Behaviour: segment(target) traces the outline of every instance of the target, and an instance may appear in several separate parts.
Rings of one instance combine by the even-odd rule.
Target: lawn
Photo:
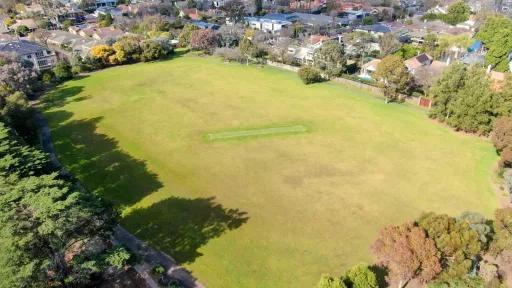
[[[434,211],[456,215],[466,210],[475,210],[489,216],[497,205],[492,187],[494,163],[497,159],[491,144],[485,139],[459,134],[429,119],[423,110],[406,104],[389,104],[367,91],[330,82],[305,86],[294,73],[271,68],[228,64],[214,58],[203,58],[189,55],[162,62],[112,68],[63,84],[45,97],[45,114],[49,120],[60,161],[91,190],[112,201],[122,213],[121,223],[129,230],[155,247],[168,253],[192,271],[208,287],[236,288],[241,287],[312,287],[323,272],[339,274],[346,268],[359,262],[372,260],[369,247],[381,227],[417,217],[422,211]]]

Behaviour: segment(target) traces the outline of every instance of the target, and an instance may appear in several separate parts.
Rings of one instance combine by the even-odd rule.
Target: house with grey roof
[[[303,13],[296,12],[291,14],[296,17],[297,21],[298,21],[305,25],[309,26],[320,27],[324,27],[332,25],[333,21],[338,26],[344,26],[349,25],[351,21],[347,18],[343,18],[337,17],[334,18],[326,15],[319,14],[315,14]]]
[[[57,58],[55,52],[50,50],[49,48],[43,46],[36,43],[25,40],[15,40],[17,41],[0,42],[0,52],[8,53],[12,53],[18,56],[19,59],[32,63],[35,70],[39,71],[51,69],[54,67],[57,62]]]

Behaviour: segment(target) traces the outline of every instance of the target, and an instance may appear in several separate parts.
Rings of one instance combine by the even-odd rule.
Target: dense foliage
[[[94,278],[93,274],[103,270],[109,264],[98,260],[105,249],[91,249],[92,245],[98,241],[106,243],[113,225],[113,215],[111,210],[103,203],[86,191],[61,178],[58,173],[52,172],[45,154],[24,144],[12,130],[0,122],[0,241],[2,248],[0,255],[0,273],[2,280],[0,287],[38,287],[51,285],[64,286],[74,286],[87,285]]]
[[[320,73],[316,68],[309,66],[302,66],[298,71],[298,76],[300,77],[304,84],[310,84],[320,82],[322,81],[322,77]]]
[[[316,287],[319,288],[377,288],[379,287],[376,274],[370,268],[367,264],[359,264],[354,266],[347,270],[345,274],[340,277],[333,277],[327,274],[322,275],[320,280]]]
[[[132,36],[124,36],[111,46],[107,45],[97,45],[91,49],[91,56],[79,62],[88,66],[88,70],[93,70],[114,65],[133,63],[141,61],[145,62],[158,60],[170,56],[174,51],[172,47],[168,41],[164,39],[149,39],[147,40]]]
[[[484,44],[487,50],[486,59],[487,64],[492,65],[496,71],[504,72],[509,70],[509,55],[512,50],[512,20],[504,16],[495,16],[491,17],[488,17],[485,22],[480,28],[479,32],[476,34],[476,38],[481,40]]]
[[[3,121],[12,126],[27,140],[31,141],[35,140],[34,125],[32,118],[33,109],[29,106],[28,95],[31,95],[37,87],[37,75],[29,66],[19,62],[15,56],[10,54],[0,53],[0,117]]]
[[[497,117],[510,115],[510,107],[512,100],[509,96],[510,91],[506,89],[499,91],[492,89],[492,83],[484,69],[476,67],[468,67],[461,64],[454,64],[444,71],[444,72],[437,82],[433,84],[429,92],[432,102],[432,109],[430,112],[430,117],[437,119],[446,123],[456,129],[468,132],[486,135],[492,130],[494,121]]]
[[[314,56],[315,61],[314,62],[317,68],[321,70],[326,76],[330,78],[340,76],[342,72],[344,72],[346,64],[346,60],[344,54],[344,50],[342,45],[336,41],[328,41],[315,51]]]
[[[218,42],[218,38],[215,32],[211,29],[202,29],[193,31],[190,40],[190,48],[197,50],[201,50],[210,54],[212,53],[215,47],[217,47]]]
[[[403,61],[400,57],[393,55],[387,55],[377,66],[377,68],[373,76],[375,79],[379,80],[379,84],[382,88],[387,101],[395,101],[400,99],[400,93],[408,94],[413,85],[414,81],[412,76],[407,69]]]

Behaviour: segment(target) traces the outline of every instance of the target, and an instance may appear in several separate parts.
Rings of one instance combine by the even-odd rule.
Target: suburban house
[[[105,7],[115,7],[117,3],[117,1],[115,0],[96,0],[95,5],[96,3],[96,8]]]
[[[335,17],[335,18],[325,15],[320,14],[316,14],[300,13],[296,12],[291,14],[301,23],[307,26],[314,27],[325,27],[332,26],[333,22],[337,26],[345,26],[350,24],[350,19],[346,18]]]
[[[123,31],[119,29],[113,27],[93,28],[81,29],[76,27],[72,27],[69,31],[74,34],[78,35],[82,37],[90,37],[96,40],[105,40],[103,41],[112,40],[116,40],[121,37],[127,34]]]
[[[50,69],[54,67],[57,62],[57,58],[55,53],[47,48],[40,45],[36,43],[24,40],[13,41],[0,43],[0,52],[13,53],[18,56],[21,60],[26,61],[32,63],[35,70],[40,71]]]
[[[19,19],[12,25],[8,28],[12,31],[16,31],[18,27],[25,26],[28,28],[30,32],[32,32],[38,28],[38,26],[34,19],[28,18],[26,19]]]
[[[292,22],[279,20],[274,20],[266,18],[260,17],[246,17],[245,20],[248,25],[252,28],[263,31],[273,33],[277,33],[283,29],[285,29],[292,25]]]
[[[191,21],[191,24],[201,29],[207,29],[218,30],[220,27],[220,25],[206,22],[204,21]]]
[[[449,66],[449,62],[444,62],[435,60],[429,55],[425,53],[421,54],[411,58],[404,61],[404,63],[408,70],[413,76],[415,78],[416,82],[424,86],[429,86],[441,75],[445,68]]]
[[[503,13],[509,15],[509,16],[512,15],[512,0],[502,0],[500,5],[499,10]]]
[[[381,36],[385,34],[386,33],[390,33],[391,31],[390,27],[387,26],[379,23],[380,24],[369,25],[365,25],[355,28],[355,31],[364,32],[368,33],[374,36]]]
[[[297,63],[303,64],[313,64],[314,60],[314,54],[316,50],[322,46],[324,42],[330,40],[330,38],[326,36],[316,35],[312,35],[306,42],[304,46],[292,46],[288,48],[288,54],[292,56]]]
[[[377,79],[373,79],[373,74],[377,69],[377,65],[382,61],[379,59],[374,59],[362,65],[360,73],[358,76],[360,78],[366,80],[375,80]]]

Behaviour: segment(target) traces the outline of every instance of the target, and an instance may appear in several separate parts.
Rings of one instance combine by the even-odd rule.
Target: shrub
[[[500,155],[499,166],[501,168],[511,168],[512,166],[512,147],[506,147],[505,149],[501,151]]]
[[[346,281],[350,283],[350,287],[355,288],[378,288],[377,278],[374,272],[369,269],[368,265],[364,264],[359,264],[349,269],[346,274]]]
[[[209,29],[200,29],[202,30],[198,30],[192,31],[192,32],[190,40],[190,47],[195,50],[202,50],[208,53],[211,53],[216,46],[218,41],[217,36],[213,30]]]
[[[105,258],[105,262],[111,266],[113,266],[119,269],[123,268],[127,263],[131,256],[129,252],[124,248],[120,246],[114,246],[108,253]]]
[[[494,124],[493,130],[491,136],[492,141],[497,151],[501,151],[507,147],[512,147],[512,117],[508,116],[509,117],[501,117],[496,120]]]
[[[165,268],[161,265],[155,265],[152,270],[152,272],[158,275],[163,275],[165,272]]]
[[[180,47],[187,47],[189,46],[192,34],[192,32],[199,29],[197,26],[190,24],[186,24],[183,28],[178,38]]]
[[[321,75],[319,71],[312,67],[306,66],[299,69],[298,74],[304,84],[308,85],[309,84],[320,82],[323,80]]]
[[[316,287],[319,288],[346,288],[346,286],[343,281],[339,278],[332,277],[326,274],[325,274],[323,275],[322,275],[320,280]]]
[[[238,47],[234,48],[217,48],[214,53],[215,57],[216,56],[222,57],[225,61],[232,61],[241,62],[245,61],[245,58]]]
[[[52,71],[45,71],[44,73],[43,71],[42,77],[41,75],[43,83],[48,85],[48,83],[49,85],[52,81],[53,83],[54,75]]]
[[[142,43],[142,49],[141,60],[144,62],[153,61],[164,58],[166,56],[166,52],[162,45],[156,41],[150,40]]]
[[[73,78],[73,74],[71,66],[66,62],[62,61],[58,63],[57,64],[53,69],[53,73],[54,73],[56,78],[60,81],[65,81],[70,79]]]

